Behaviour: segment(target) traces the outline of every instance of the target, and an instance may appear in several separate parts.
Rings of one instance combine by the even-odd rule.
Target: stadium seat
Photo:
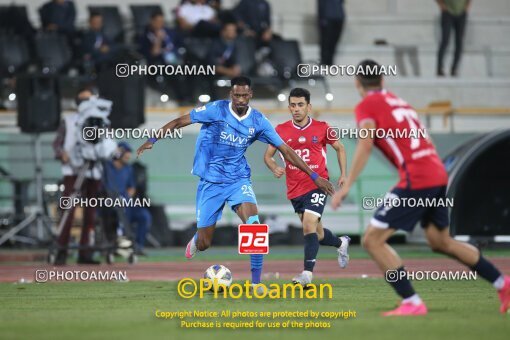
[[[135,41],[143,32],[145,28],[149,23],[152,14],[157,11],[163,13],[162,7],[158,4],[153,4],[151,5],[130,5],[130,9],[133,16],[133,24],[135,32]]]
[[[325,93],[329,93],[329,85],[324,77],[320,76],[299,77],[297,73],[297,66],[303,62],[298,42],[295,40],[279,40],[273,39],[270,44],[271,50],[271,56],[277,71],[280,78],[289,83],[289,85],[293,87],[293,83],[300,81],[308,81],[311,79],[321,82],[324,88]]]
[[[253,38],[243,37],[242,36],[237,38],[236,43],[236,54],[237,60],[241,68],[242,74],[248,75],[252,75],[255,73],[256,65],[255,55],[256,51],[256,43]]]
[[[30,57],[28,45],[24,39],[19,36],[8,34],[0,34],[0,76],[5,77],[13,76],[21,71],[24,71],[30,62]]]
[[[237,60],[241,68],[241,72],[245,75],[250,77],[254,86],[260,85],[261,86],[273,86],[276,90],[280,90],[283,86],[282,81],[278,77],[274,76],[257,76],[257,69],[258,65],[255,57],[256,53],[256,43],[254,39],[245,37],[239,37],[236,41],[236,48]]]
[[[119,43],[124,42],[124,32],[122,19],[119,10],[117,6],[88,6],[89,13],[97,12],[101,14],[103,18],[103,31],[106,37],[112,41]]]
[[[7,6],[0,6],[0,32],[10,33],[14,33],[20,35],[28,37],[35,33],[35,30],[30,22],[28,18],[27,10],[26,6],[9,5]]]
[[[59,73],[65,71],[70,65],[72,61],[72,53],[68,43],[64,36],[53,33],[46,33],[40,32],[35,39],[35,48],[38,61],[42,73]]]
[[[186,48],[186,59],[190,62],[194,64],[207,64],[207,56],[212,43],[212,40],[208,38],[197,38],[192,37],[185,39],[184,44]]]

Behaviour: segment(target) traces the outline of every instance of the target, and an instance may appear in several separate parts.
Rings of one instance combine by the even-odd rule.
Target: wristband
[[[319,175],[317,173],[313,172],[312,172],[310,176],[310,177],[314,182],[318,177],[319,179]]]
[[[150,138],[149,137],[148,142],[151,142],[153,144],[159,139],[156,138]]]

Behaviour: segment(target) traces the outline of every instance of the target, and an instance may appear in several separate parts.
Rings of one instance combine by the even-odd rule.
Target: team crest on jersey
[[[255,131],[256,130],[252,127],[250,128],[249,129],[249,135],[253,135]]]
[[[314,143],[318,143],[318,137],[317,136],[313,136],[312,138],[312,142]]]
[[[306,138],[304,136],[300,136],[298,140],[298,142],[302,144],[306,142]]]

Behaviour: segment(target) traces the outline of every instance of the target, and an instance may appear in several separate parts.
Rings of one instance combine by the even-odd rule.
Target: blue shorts
[[[228,203],[234,212],[238,205],[246,202],[250,203],[257,204],[256,197],[252,188],[252,184],[250,178],[242,178],[234,183],[215,183],[209,182],[203,179],[200,179],[197,190],[196,203],[196,211],[197,227],[200,228],[211,226],[221,219],[222,213],[225,203]]]
[[[439,205],[421,205],[416,203],[428,200],[446,203],[446,186],[440,186],[424,189],[416,189],[412,190],[408,189],[394,188],[391,192],[386,194],[385,198],[396,199],[401,202],[398,206],[384,205],[384,204],[379,207],[370,222],[371,225],[377,228],[391,228],[411,232],[417,223],[421,221],[421,226],[425,227],[433,222],[440,230],[445,229],[449,226],[448,207]],[[414,204],[402,204],[407,201]]]
[[[323,191],[319,189],[314,189],[298,197],[291,199],[292,204],[296,213],[301,214],[305,212],[311,213],[316,216],[320,219],[323,213],[326,202],[327,195]]]

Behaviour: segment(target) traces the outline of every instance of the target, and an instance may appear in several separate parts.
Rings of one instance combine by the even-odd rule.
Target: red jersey
[[[398,170],[400,180],[397,185],[398,188],[419,189],[446,185],[448,181],[447,172],[430,139],[423,133],[425,129],[421,123],[415,110],[403,100],[385,90],[369,92],[365,98],[355,107],[356,120],[359,127],[365,121],[374,121],[377,131],[374,143]]]
[[[275,128],[277,132],[284,142],[292,148],[307,164],[312,170],[322,177],[328,179],[327,161],[326,154],[326,145],[335,143],[327,138],[327,130],[329,126],[327,123],[309,118],[308,124],[303,127],[298,126],[291,120],[281,124]],[[318,188],[307,174],[288,162],[284,160],[285,164],[287,191],[287,196],[289,200],[303,195],[308,192]]]

